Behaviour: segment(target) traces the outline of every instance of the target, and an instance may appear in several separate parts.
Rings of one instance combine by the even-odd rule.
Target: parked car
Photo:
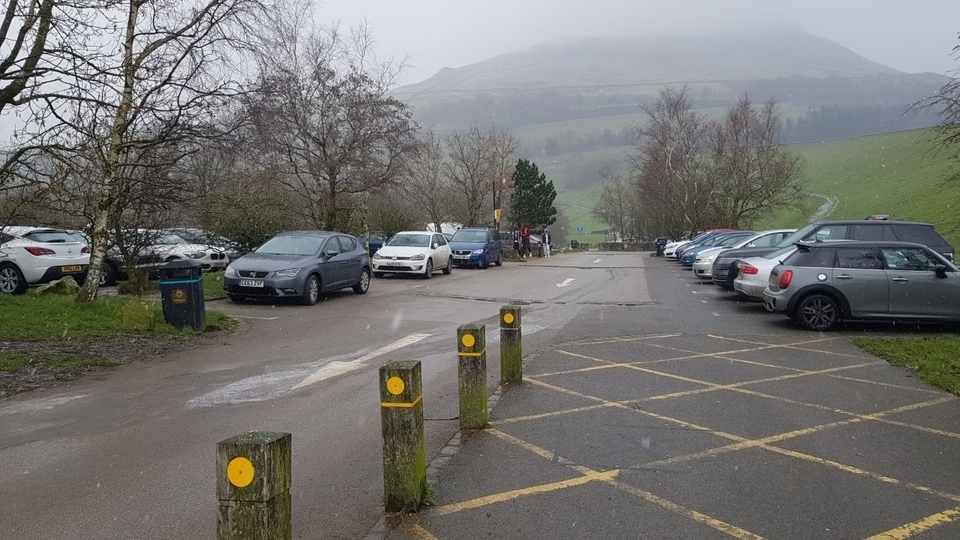
[[[210,247],[220,251],[227,255],[227,262],[238,258],[248,251],[238,243],[226,238],[206,230],[198,228],[174,228],[172,229],[164,229],[165,232],[171,233],[181,237],[189,243]]]
[[[768,311],[787,314],[809,330],[829,330],[845,319],[858,319],[960,321],[960,270],[937,251],[921,244],[891,241],[841,241],[834,242],[797,243],[797,251],[772,270],[764,294],[764,306]]]
[[[456,232],[449,242],[453,258],[453,263],[457,266],[477,266],[481,268],[486,268],[491,264],[502,266],[502,246],[495,230],[487,227],[463,227]]]
[[[358,236],[358,241],[367,246],[369,256],[372,258],[377,251],[381,248],[387,239],[387,238],[383,233],[375,232],[370,234],[369,243],[367,242],[365,234]]]
[[[736,231],[732,229],[713,229],[696,237],[685,245],[676,248],[673,254],[674,257],[679,260],[686,251],[701,245],[718,236],[727,234]]]
[[[453,267],[453,259],[450,246],[442,233],[426,231],[402,231],[392,236],[372,257],[373,273],[374,277],[380,278],[388,274],[416,274],[425,279],[430,279],[437,268],[441,268],[444,274],[451,274]]]
[[[354,293],[364,294],[368,291],[370,280],[370,261],[366,248],[353,236],[335,232],[312,230],[280,232],[252,252],[230,262],[224,273],[224,290],[233,302],[241,302],[249,298],[293,298],[305,305],[316,304],[321,293],[352,286]]]
[[[689,249],[684,252],[680,259],[681,263],[685,266],[692,266],[700,253],[717,247],[724,248],[729,248],[740,242],[756,235],[756,231],[739,231],[737,232],[718,235],[698,246]]]
[[[744,259],[738,261],[738,275],[734,282],[734,290],[742,297],[749,300],[763,301],[763,290],[767,287],[771,270],[796,250],[796,246],[789,246],[760,257],[752,257]]]
[[[8,294],[21,294],[27,291],[29,286],[43,284],[71,275],[77,282],[82,284],[88,272],[90,253],[88,245],[74,237],[69,231],[61,229],[17,226],[9,226],[0,231],[0,292]]]
[[[716,247],[702,251],[698,254],[693,266],[693,271],[695,276],[701,279],[707,280],[708,279],[713,280],[714,263],[718,257],[723,257],[725,253],[732,249],[737,249],[757,247],[765,247],[777,244],[785,237],[796,230],[794,229],[776,229],[761,232],[749,237],[741,239],[736,243],[728,247]]]
[[[736,260],[748,257],[761,256],[801,241],[850,239],[855,240],[889,240],[914,242],[926,245],[953,261],[955,250],[935,229],[933,225],[925,223],[901,221],[871,220],[844,220],[815,222],[809,224],[783,239],[779,244],[769,247],[744,248],[725,252],[715,260],[712,270],[713,282],[722,288],[733,290],[733,283],[737,275]]]

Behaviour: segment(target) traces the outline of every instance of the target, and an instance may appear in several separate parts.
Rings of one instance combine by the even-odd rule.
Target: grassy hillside
[[[956,247],[960,247],[960,185],[944,186],[943,181],[949,174],[951,163],[943,153],[936,155],[927,130],[913,130],[839,141],[799,145],[793,148],[803,157],[807,181],[806,188],[809,192],[835,196],[841,201],[838,208],[828,217],[832,219],[860,219],[871,214],[888,214],[891,218],[932,223]],[[804,220],[794,218],[790,224],[800,225]]]
[[[844,140],[791,146],[804,160],[805,188],[810,193],[838,197],[839,205],[827,219],[861,219],[870,214],[889,214],[890,218],[933,223],[952,245],[960,249],[960,185],[943,186],[943,180],[950,174],[951,164],[944,154],[935,154],[928,130],[915,130]],[[537,164],[558,189],[557,207],[567,218],[571,231],[566,238],[587,242],[603,241],[603,236],[589,233],[606,228],[590,212],[599,191],[598,187],[578,188],[578,165],[585,162],[596,163],[607,159],[622,163],[625,148],[545,159]],[[811,194],[806,201],[804,210],[799,212],[783,212],[757,225],[755,229],[803,226],[825,199]],[[584,227],[584,234],[575,234],[578,226]]]

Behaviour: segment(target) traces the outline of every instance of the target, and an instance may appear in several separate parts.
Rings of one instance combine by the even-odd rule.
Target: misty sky
[[[668,33],[703,33],[712,29],[771,24],[796,26],[815,35],[832,40],[873,61],[907,72],[931,72],[954,75],[960,67],[960,55],[953,52],[960,32],[960,0],[765,0],[523,0],[483,0],[467,2],[455,0],[317,0],[316,23],[327,24],[335,20],[350,28],[365,17],[376,39],[379,57],[407,58],[411,66],[399,82],[403,85],[424,80],[444,67],[460,67],[506,52],[565,37]]]

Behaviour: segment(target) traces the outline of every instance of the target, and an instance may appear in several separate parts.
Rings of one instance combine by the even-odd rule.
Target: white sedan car
[[[770,274],[773,268],[797,249],[795,245],[791,245],[764,256],[744,258],[736,263],[739,268],[738,276],[734,281],[734,289],[741,296],[751,300],[762,301],[764,297],[763,291],[767,287]]]
[[[415,274],[427,279],[431,278],[433,273],[437,268],[441,268],[444,274],[451,274],[453,266],[453,258],[449,244],[443,234],[429,231],[404,231],[394,235],[372,256],[373,273],[374,277],[384,277],[387,273],[400,274]]]
[[[8,294],[22,294],[32,285],[44,284],[71,275],[81,284],[85,278],[88,270],[90,255],[89,247],[65,230],[46,228],[24,227],[9,227],[0,232],[0,292]]]

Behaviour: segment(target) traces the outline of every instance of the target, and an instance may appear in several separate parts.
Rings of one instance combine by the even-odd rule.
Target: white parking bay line
[[[431,336],[431,334],[421,333],[414,333],[354,360],[347,362],[334,361],[325,365],[304,379],[293,387],[294,390],[301,388],[344,373],[358,369],[364,366],[366,362],[372,359],[420,341]]]
[[[593,261],[594,264],[600,263],[603,259],[601,258],[599,258]]]

